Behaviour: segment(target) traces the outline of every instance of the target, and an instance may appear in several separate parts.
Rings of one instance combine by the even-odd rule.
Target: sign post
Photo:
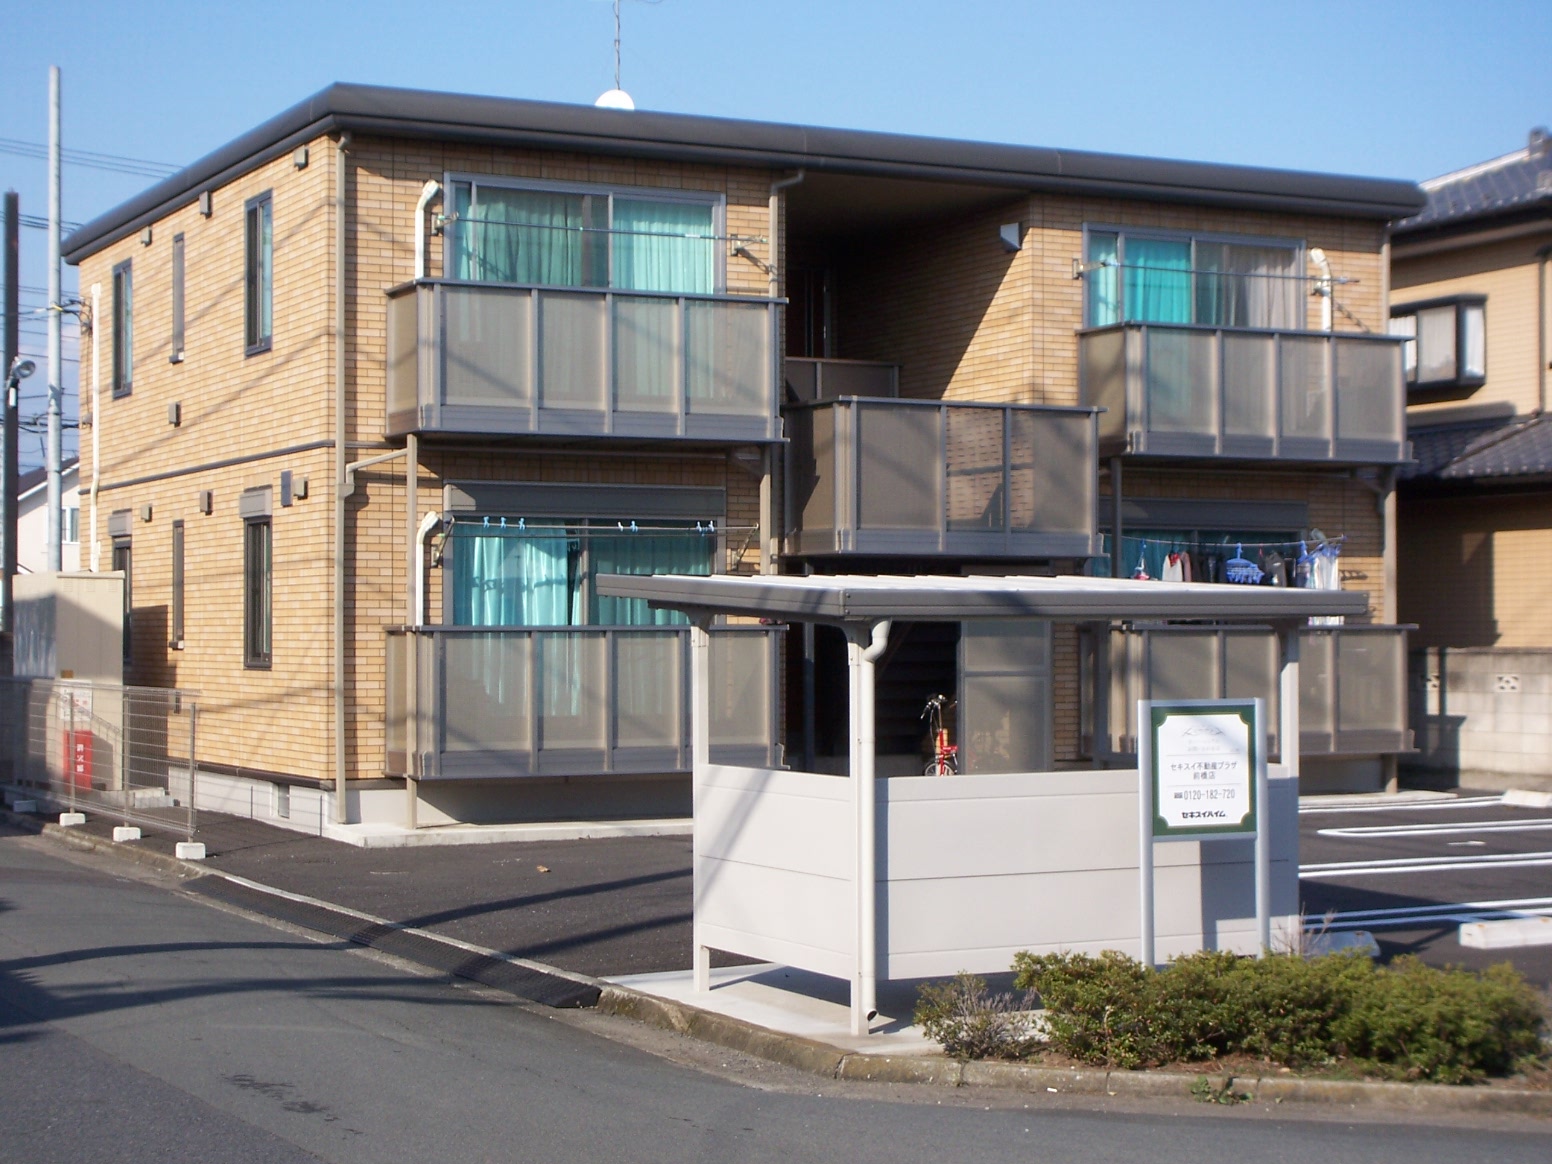
[[[1259,950],[1263,956],[1270,946],[1270,875],[1269,838],[1263,819],[1267,795],[1265,709],[1263,699],[1139,701],[1139,858],[1141,962],[1155,966],[1154,842],[1254,837],[1255,904]]]

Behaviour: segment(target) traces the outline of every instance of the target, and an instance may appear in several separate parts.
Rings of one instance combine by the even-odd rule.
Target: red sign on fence
[[[92,786],[93,758],[93,735],[88,729],[72,730],[67,729],[64,734],[65,752],[65,765],[68,781],[78,788],[89,790]]]

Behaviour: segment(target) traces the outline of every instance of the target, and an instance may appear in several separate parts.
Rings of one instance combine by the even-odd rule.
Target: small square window
[[[1403,375],[1410,390],[1423,391],[1480,387],[1485,381],[1485,295],[1467,295],[1397,306],[1392,309],[1388,333],[1408,338],[1403,349]]]

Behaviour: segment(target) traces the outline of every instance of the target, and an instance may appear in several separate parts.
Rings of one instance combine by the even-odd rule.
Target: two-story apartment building
[[[1552,581],[1552,421],[1546,416],[1549,364],[1548,258],[1552,255],[1552,144],[1545,129],[1535,129],[1524,149],[1422,183],[1428,206],[1393,227],[1391,329],[1406,337],[1407,425],[1418,457],[1400,485],[1400,617],[1418,625],[1412,678],[1413,720],[1419,739],[1418,765],[1429,779],[1460,780],[1469,785],[1552,784]]]
[[[679,617],[597,594],[593,579],[605,573],[1091,571],[1298,583],[1306,574],[1370,594],[1373,627],[1312,628],[1305,649],[1305,777],[1311,786],[1379,786],[1404,747],[1402,638],[1394,623],[1393,472],[1403,461],[1401,343],[1386,336],[1386,222],[1422,204],[1405,183],[342,85],[329,88],[74,233],[65,247],[91,308],[82,482],[87,565],[131,571],[133,681],[202,691],[201,766],[224,779],[334,789],[340,820],[379,812],[414,821],[654,815],[688,810],[685,628]],[[1133,699],[1179,691],[1276,694],[1269,635],[1207,627],[1092,626],[988,654],[948,625],[899,632],[881,673],[880,732],[899,765],[919,764],[921,702],[940,690],[957,696],[969,770],[1125,756]],[[731,625],[717,633],[714,753],[824,760],[836,746],[836,644],[822,631]]]

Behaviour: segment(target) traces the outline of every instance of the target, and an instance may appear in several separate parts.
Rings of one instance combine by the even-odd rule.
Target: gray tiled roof
[[[1411,428],[1409,434],[1416,463],[1402,474],[1413,480],[1458,481],[1552,475],[1552,417],[1498,417]]]
[[[1552,145],[1544,141],[1504,157],[1423,183],[1427,204],[1423,211],[1395,223],[1392,234],[1399,238],[1411,233],[1530,208],[1539,203],[1552,207]]]

